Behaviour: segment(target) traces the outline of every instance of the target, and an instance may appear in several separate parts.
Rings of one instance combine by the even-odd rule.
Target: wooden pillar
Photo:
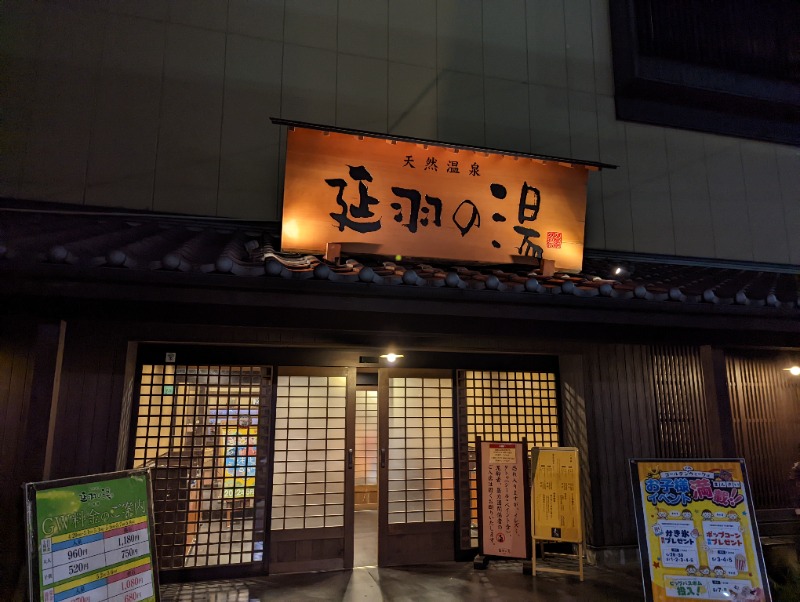
[[[37,330],[35,367],[31,389],[29,418],[25,438],[27,442],[25,453],[32,471],[29,478],[40,480],[49,478],[49,467],[53,445],[52,437],[58,398],[66,323],[62,321],[60,323],[40,324]],[[46,423],[48,428],[43,428]]]
[[[710,346],[701,346],[700,355],[703,371],[704,388],[705,392],[707,420],[712,455],[729,458],[738,456],[733,426],[733,418],[726,372],[724,351]]]

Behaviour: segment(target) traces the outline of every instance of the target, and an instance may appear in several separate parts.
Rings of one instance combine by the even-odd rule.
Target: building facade
[[[470,557],[475,553],[474,437],[579,447],[583,464],[586,538],[598,559],[621,559],[636,543],[626,461],[632,457],[745,457],[764,527],[790,505],[785,479],[797,443],[800,384],[784,369],[800,362],[800,237],[800,153],[789,137],[777,143],[766,124],[720,134],[719,116],[713,133],[618,120],[619,105],[642,122],[643,87],[621,88],[619,15],[646,2],[507,2],[231,1],[225,2],[7,2],[2,9],[9,95],[0,234],[2,297],[3,511],[21,520],[8,521],[3,580],[8,589],[18,583],[23,555],[21,483],[143,466],[152,468],[161,573],[166,580],[352,567],[357,562],[356,509],[377,509],[379,563],[389,565]],[[548,275],[543,271],[359,259],[341,265],[279,252],[286,132],[272,117],[446,143],[617,165],[589,175],[583,272]],[[789,63],[785,73],[769,76],[790,91],[798,78]],[[796,127],[788,110],[784,132]],[[381,355],[403,354],[394,365]]]

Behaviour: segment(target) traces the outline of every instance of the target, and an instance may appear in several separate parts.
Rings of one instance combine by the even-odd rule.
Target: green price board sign
[[[146,602],[159,600],[156,559],[154,551],[152,509],[149,475],[147,470],[133,470],[79,478],[26,484],[26,501],[31,599],[46,602]]]

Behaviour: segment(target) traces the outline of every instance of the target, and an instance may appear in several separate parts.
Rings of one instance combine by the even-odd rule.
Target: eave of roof
[[[353,129],[275,118],[271,118],[272,123],[288,127],[295,127],[367,137],[399,141],[464,150],[469,150],[510,156],[521,157],[567,164],[583,166],[596,169],[617,169],[617,165],[593,161],[556,156],[503,150],[456,143],[451,143],[427,139]]]
[[[0,294],[36,294],[37,290],[75,291],[72,282],[99,296],[104,286],[157,284],[161,288],[260,291],[269,293],[422,300],[485,305],[487,311],[503,311],[511,305],[678,315],[726,315],[739,318],[800,320],[800,279],[791,266],[771,270],[732,264],[715,266],[668,262],[668,258],[641,260],[629,255],[587,252],[583,273],[546,276],[540,270],[514,265],[503,266],[457,265],[409,260],[395,262],[376,257],[352,257],[337,266],[317,256],[288,254],[277,251],[277,225],[193,217],[52,208],[31,203],[22,208],[17,203],[0,206],[0,272],[6,273],[6,284]],[[625,271],[616,278],[609,276],[616,265],[624,265]]]

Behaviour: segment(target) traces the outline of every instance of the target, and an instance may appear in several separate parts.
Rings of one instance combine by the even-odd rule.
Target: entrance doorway
[[[377,374],[366,374],[363,380],[360,373],[358,382],[374,380],[375,384],[366,385],[358,384],[356,392],[355,419],[354,514],[354,554],[353,567],[374,566],[378,564],[378,460],[379,453],[378,438],[378,403]]]
[[[139,364],[130,453],[131,465],[151,468],[157,544],[164,581],[197,577],[314,571],[379,565],[388,566],[454,559],[455,481],[453,372],[449,370],[381,369],[357,385],[356,369],[186,363]]]
[[[454,557],[454,462],[453,383],[451,371],[383,369],[379,373],[378,386],[356,387],[351,369],[278,368],[270,557],[270,573],[379,565],[384,566],[450,560]]]
[[[452,372],[440,370],[414,370],[388,369],[379,373],[379,565],[386,566],[445,561],[454,559],[455,508],[454,401]]]

